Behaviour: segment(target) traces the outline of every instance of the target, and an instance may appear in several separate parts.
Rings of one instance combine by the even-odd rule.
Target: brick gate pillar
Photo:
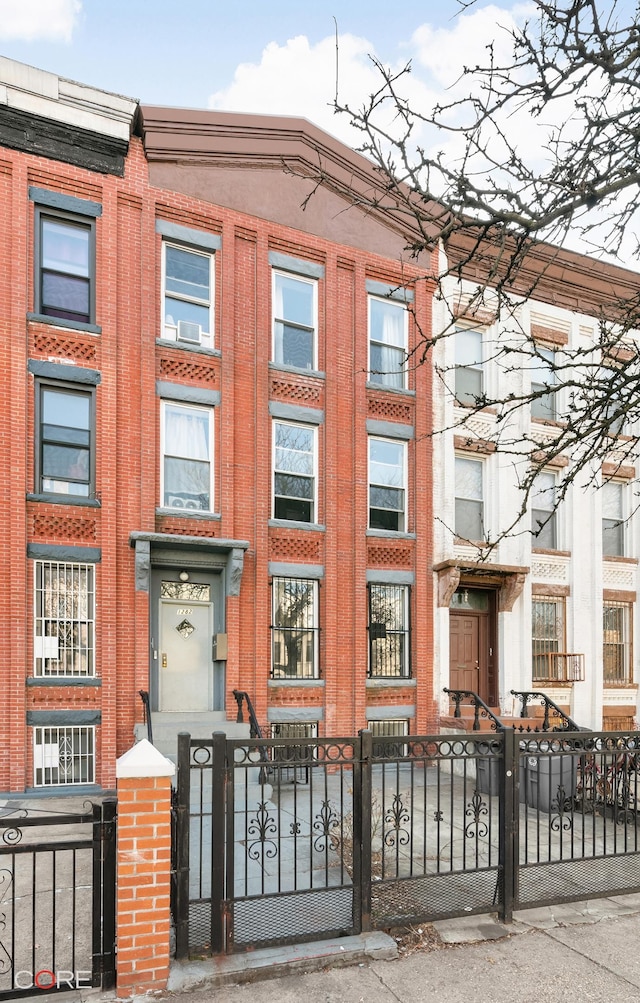
[[[170,930],[171,813],[171,779],[176,767],[144,738],[118,759],[116,766],[118,803],[117,836],[116,940],[117,946],[117,996],[126,997],[166,989],[169,972]]]

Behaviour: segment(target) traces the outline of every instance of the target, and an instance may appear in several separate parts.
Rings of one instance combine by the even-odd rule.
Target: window
[[[482,332],[477,330],[459,329],[455,331],[455,398],[460,405],[473,406],[482,401],[484,397],[484,375],[482,361]]]
[[[94,784],[95,763],[95,729],[89,725],[76,727],[35,727],[34,732],[34,786],[41,787],[64,785]]]
[[[272,723],[271,728],[271,738],[284,740],[286,744],[272,746],[269,750],[272,762],[272,769],[277,771],[274,785],[287,782],[302,783],[309,783],[309,770],[317,756],[317,747],[313,744],[294,745],[291,740],[317,738],[317,722],[288,722],[286,723]]]
[[[532,682],[556,680],[563,674],[558,660],[550,656],[565,650],[565,601],[563,597],[532,596]]]
[[[399,441],[369,437],[369,528],[400,532],[405,530],[406,518],[406,443]]]
[[[46,561],[35,561],[34,656],[34,676],[39,677],[89,677],[95,675],[95,604],[94,565]]]
[[[48,210],[37,206],[36,210],[35,297],[35,309],[37,313],[83,324],[93,324],[95,316],[95,225],[93,220]]]
[[[472,541],[480,541],[484,539],[483,470],[483,461],[458,456],[455,460],[455,535],[460,538]]]
[[[383,719],[381,720],[369,720],[367,723],[374,739],[393,737],[408,736],[409,732],[409,723],[407,719]],[[408,746],[405,742],[389,743],[374,743],[374,754],[384,759],[402,758],[408,755]]]
[[[37,386],[36,405],[36,426],[37,430],[36,455],[36,483],[38,492],[90,497],[94,495],[94,394],[92,390],[81,390],[60,384],[50,384],[39,382]]]
[[[610,481],[602,485],[602,547],[604,556],[624,556],[625,551],[624,542],[624,504],[623,491],[624,485],[620,482]]]
[[[316,369],[317,283],[313,280],[309,280],[273,270],[273,360],[278,364],[309,370]]]
[[[316,456],[315,440],[316,431],[313,427],[279,421],[274,421],[274,518],[279,519],[312,523],[316,518],[315,508]]]
[[[213,255],[164,242],[163,246],[164,286],[163,337],[193,344],[204,344],[210,347],[213,342],[212,308],[213,304]]]
[[[213,426],[213,409],[162,401],[162,428],[161,445],[163,458],[161,480],[161,505],[168,508],[204,511],[213,511],[213,465],[212,460]]]
[[[556,394],[554,388],[556,383],[555,374],[555,354],[553,350],[536,347],[536,355],[532,362],[531,385],[532,398],[531,403],[531,417],[540,420],[556,420],[557,415],[556,404]]]
[[[603,606],[603,677],[605,685],[628,684],[633,684],[632,655],[632,615],[633,607],[631,603],[608,601]]]
[[[290,578],[273,578],[272,587],[272,678],[314,679],[318,677],[318,583],[313,580]]]
[[[556,549],[557,545],[556,520],[556,476],[550,472],[542,471],[536,475],[532,485],[531,494],[533,547],[544,549]]]
[[[369,587],[369,677],[410,677],[409,639],[409,588],[405,586],[397,586],[372,583]]]
[[[369,296],[369,336],[370,342],[369,377],[370,381],[388,387],[405,388],[408,334],[408,315],[405,305],[391,300]]]

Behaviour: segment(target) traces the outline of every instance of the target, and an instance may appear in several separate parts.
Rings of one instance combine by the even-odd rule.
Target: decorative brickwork
[[[413,424],[414,420],[414,409],[412,405],[402,401],[396,400],[391,394],[384,397],[369,397],[368,404],[368,413],[369,417],[378,419],[396,421],[408,424]]]
[[[318,406],[321,402],[321,387],[316,384],[302,383],[296,381],[295,378],[291,380],[284,378],[272,376],[270,383],[270,395],[272,399],[282,399],[292,401],[301,402],[310,406]]]
[[[67,540],[71,542],[94,543],[97,538],[97,528],[95,519],[75,518],[65,515],[44,515],[36,514],[33,519],[33,539],[49,540],[54,538]]]
[[[81,362],[96,363],[96,339],[91,340],[81,337],[77,338],[65,335],[57,335],[50,330],[36,332],[33,341],[33,351],[35,355],[42,355],[48,357],[70,359]]]
[[[386,545],[369,542],[367,550],[368,560],[368,564],[373,567],[412,568],[412,550],[411,545],[407,544]]]
[[[49,171],[42,171],[31,168],[28,172],[28,183],[33,186],[72,195],[89,200],[101,202],[102,197],[102,187],[74,177],[62,176]]]
[[[300,535],[270,536],[270,560],[277,561],[285,561],[305,563],[319,563],[321,559],[321,542],[318,537],[305,534]]]
[[[216,234],[220,233],[220,223],[196,211],[186,211],[175,206],[158,203],[156,209],[158,218],[162,218],[175,223],[191,228],[196,228]]]
[[[178,358],[174,356],[166,356],[159,359],[159,374],[163,379],[180,381],[213,387],[217,382],[215,366],[204,363],[194,362],[189,359]]]
[[[218,528],[209,521],[191,520],[187,519],[181,520],[175,519],[170,516],[158,516],[156,520],[157,524],[157,532],[187,536],[209,538],[218,535]]]

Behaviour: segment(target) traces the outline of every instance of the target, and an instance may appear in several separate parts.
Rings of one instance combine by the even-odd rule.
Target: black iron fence
[[[7,809],[0,813],[0,999],[32,995],[44,990],[51,992],[85,988],[91,986],[109,990],[115,986],[115,801],[106,801],[82,814],[69,814]]]
[[[640,734],[577,732],[522,733],[506,730],[419,737],[373,737],[369,730],[349,738],[271,738],[228,740],[220,734],[206,740],[179,738],[174,897],[178,957],[187,956],[191,951],[216,953],[341,935],[495,910],[508,922],[515,908],[640,889],[638,777]]]

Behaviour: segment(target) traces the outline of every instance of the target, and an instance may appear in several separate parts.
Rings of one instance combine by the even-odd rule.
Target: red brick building
[[[234,688],[249,692],[261,724],[278,732],[344,735],[368,724],[381,731],[424,731],[434,727],[430,370],[405,361],[431,323],[430,262],[409,259],[402,224],[389,203],[366,213],[357,208],[358,193],[375,189],[378,180],[368,162],[305,121],[151,108],[1,59],[0,76],[9,98],[0,110],[0,157],[3,329],[0,405],[5,416],[0,442],[6,471],[0,548],[12,581],[2,600],[5,626],[0,792],[106,789],[113,785],[115,758],[128,748],[143,718],[139,690],[149,691],[157,740],[171,744],[177,730],[207,735],[235,713]]]

